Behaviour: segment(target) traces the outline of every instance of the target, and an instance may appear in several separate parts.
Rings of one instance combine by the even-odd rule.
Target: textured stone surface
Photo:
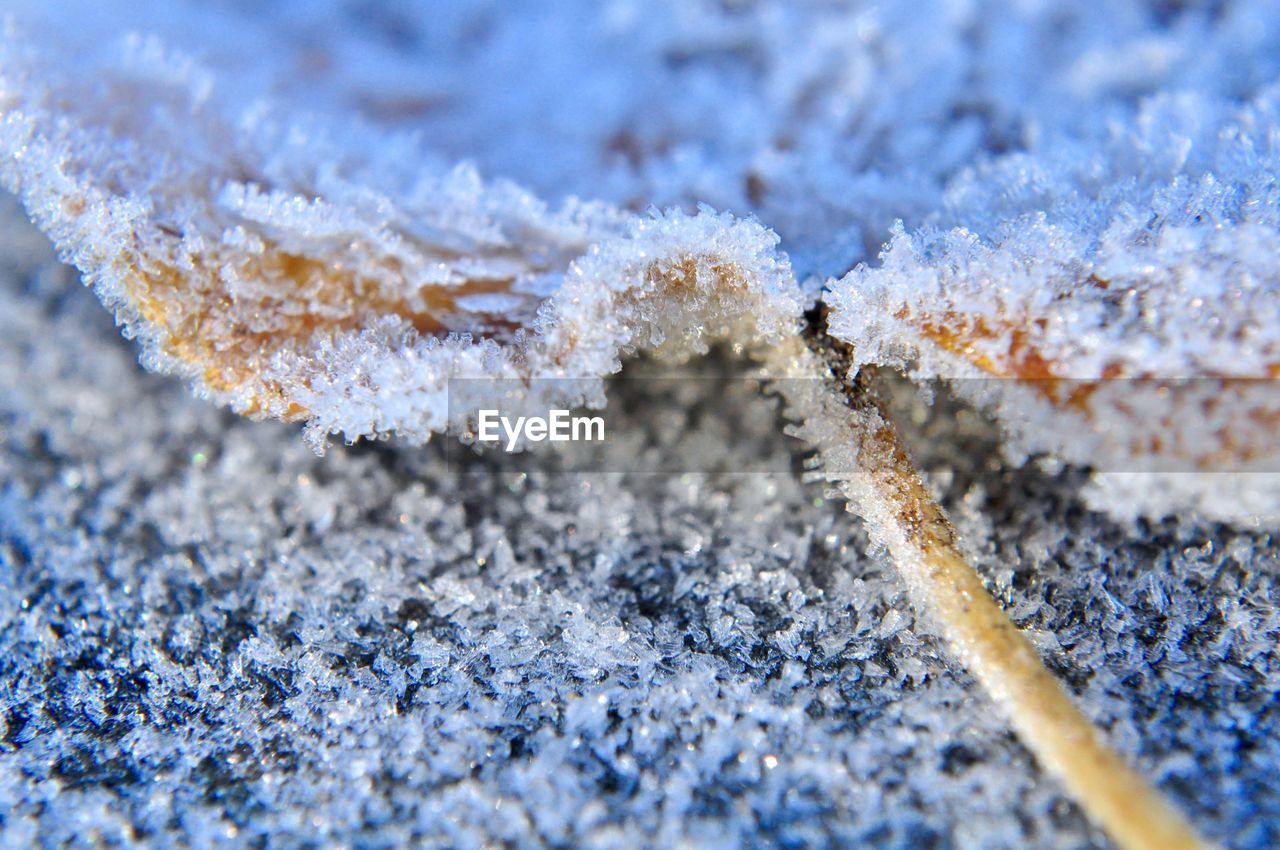
[[[696,846],[1075,847],[1104,845],[1004,727],[991,705],[907,608],[891,565],[864,553],[865,535],[839,505],[793,475],[487,475],[485,459],[449,473],[440,448],[338,447],[317,459],[290,426],[243,421],[191,396],[179,381],[145,374],[101,307],[10,205],[0,226],[0,830],[2,846],[404,846]],[[1006,469],[980,421],[946,410],[912,436],[983,572],[1098,724],[1212,837],[1233,848],[1264,848],[1280,842],[1276,553],[1270,538],[1221,526],[1115,525],[1080,504],[1081,476]],[[688,428],[709,430],[700,456],[798,452],[768,402],[733,396],[688,400]],[[618,425],[656,442],[671,425],[643,404],[617,398]],[[744,435],[721,449],[724,417]]]

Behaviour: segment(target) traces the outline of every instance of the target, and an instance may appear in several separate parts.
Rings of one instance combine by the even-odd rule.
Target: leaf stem
[[[1123,850],[1199,850],[1206,847],[1187,821],[1107,744],[1042,662],[1034,647],[989,593],[982,580],[962,554],[953,525],[925,487],[871,384],[873,377],[866,369],[851,382],[846,380],[839,345],[823,336],[783,347],[768,357],[770,376],[790,378],[822,375],[822,380],[783,380],[776,383],[800,422],[792,432],[818,446],[826,477],[836,483],[856,513],[862,516],[873,539],[890,552],[917,611],[932,618],[959,659],[1006,714],[1014,730],[1046,771],[1057,777],[1090,818]]]

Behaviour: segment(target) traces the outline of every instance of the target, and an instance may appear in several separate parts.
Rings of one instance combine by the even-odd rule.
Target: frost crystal
[[[240,420],[141,370],[104,312],[11,206],[0,203],[0,812],[0,846],[118,842],[141,847],[327,845],[462,847],[827,846],[1105,847],[906,601],[893,565],[867,551],[865,527],[798,477],[738,475],[742,454],[787,458],[795,449],[765,396],[699,396],[687,402],[686,438],[728,473],[689,476],[563,475],[530,458],[527,475],[492,475],[482,455],[461,474],[446,469],[442,443],[407,452],[373,444],[312,456],[291,428]],[[1154,525],[1141,539],[1078,504],[1079,473],[993,470],[973,447],[994,437],[971,418],[946,416],[920,435],[921,463],[1018,624],[1059,643],[1047,656],[1112,742],[1159,782],[1209,836],[1236,850],[1275,847],[1280,801],[1267,792],[1280,757],[1274,709],[1280,669],[1276,542],[1269,535],[1185,522]],[[641,441],[661,439],[661,422],[613,397],[609,420]],[[740,436],[729,449],[715,427],[728,418]]]

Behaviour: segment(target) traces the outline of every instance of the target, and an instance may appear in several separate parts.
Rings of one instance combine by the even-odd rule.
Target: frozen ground
[[[981,693],[913,620],[891,566],[863,553],[864,534],[820,489],[788,475],[578,476],[445,471],[439,448],[337,447],[317,459],[289,426],[246,422],[192,397],[178,381],[145,374],[106,313],[10,204],[4,216],[0,305],[0,662],[4,684],[0,767],[0,845],[395,846],[690,846],[1081,847],[1103,842],[1035,767]],[[1280,841],[1276,547],[1266,535],[1172,523],[1121,529],[1077,502],[1078,476],[1007,470],[971,419],[918,445],[985,572],[1096,722],[1212,836],[1232,848],[1266,848]],[[696,402],[739,420],[746,436],[724,452],[795,452],[768,405],[742,396]],[[658,416],[636,415],[624,427],[660,440]]]

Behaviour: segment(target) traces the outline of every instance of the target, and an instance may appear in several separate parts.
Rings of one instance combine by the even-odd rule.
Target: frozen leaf
[[[191,378],[208,395],[244,414],[306,422],[317,447],[331,434],[358,437],[397,434],[417,443],[448,427],[445,391],[450,378],[580,378],[546,384],[549,393],[572,387],[572,397],[548,398],[549,403],[574,404],[600,396],[600,378],[617,370],[621,356],[642,351],[703,352],[715,338],[772,339],[795,332],[802,300],[774,235],[760,226],[711,212],[635,215],[602,203],[563,202],[551,207],[510,183],[483,181],[471,167],[435,168],[421,146],[407,139],[318,123],[239,102],[216,84],[219,75],[149,39],[129,35],[99,44],[35,48],[11,33],[2,63],[9,97],[0,145],[7,152],[2,178],[143,346],[148,365]]]
[[[965,397],[993,412],[1011,432],[1010,453],[1016,458],[1043,452],[1099,471],[1091,491],[1099,504],[1120,515],[1195,512],[1216,518],[1275,522],[1280,513],[1280,390],[1280,209],[1275,198],[1277,99],[1270,93],[1244,106],[1191,95],[1146,102],[1131,120],[1088,138],[1063,137],[961,174],[947,188],[948,203],[929,225],[910,233],[899,226],[875,264],[861,265],[832,286],[832,333],[854,347],[853,367],[873,363],[905,370],[918,380],[946,379]],[[1221,499],[1224,471],[1239,497]]]

